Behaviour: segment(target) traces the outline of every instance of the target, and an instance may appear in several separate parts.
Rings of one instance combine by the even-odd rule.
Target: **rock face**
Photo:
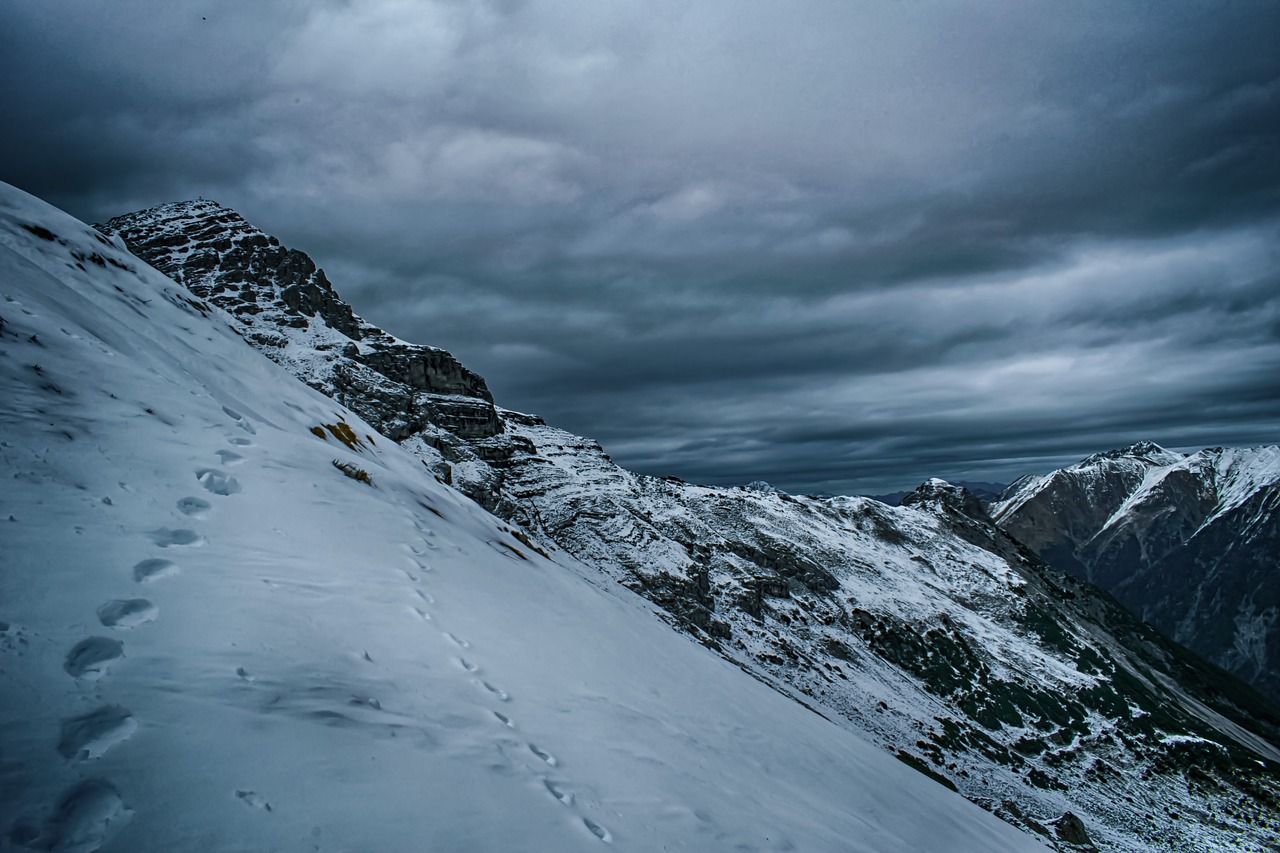
[[[466,439],[495,437],[502,428],[485,382],[442,349],[406,343],[363,321],[336,294],[324,273],[305,253],[281,246],[278,240],[259,231],[234,212],[206,199],[169,204],[109,220],[101,230],[119,235],[134,253],[196,294],[231,313],[245,338],[317,389],[334,396],[367,419],[385,426],[385,434],[400,440],[437,426]]]
[[[139,255],[224,306],[246,339],[315,387],[332,394],[419,456],[430,469],[493,512],[520,526],[521,547],[561,549],[655,602],[658,615],[716,653],[1027,831],[1064,851],[1085,837],[1107,850],[1266,849],[1280,845],[1280,713],[1227,675],[1190,657],[1087,583],[1056,572],[994,524],[979,501],[963,489],[931,480],[895,508],[864,498],[792,496],[756,482],[749,488],[708,488],[619,469],[596,442],[550,427],[539,418],[493,407],[482,381],[441,351],[398,342],[354,316],[310,262],[289,261],[289,270],[313,270],[300,278],[278,272],[290,254],[231,212],[201,201],[163,207],[108,222]],[[247,234],[257,265],[233,252]],[[184,259],[193,253],[203,258],[189,270]]]
[[[1280,448],[1206,449],[1187,457],[1146,442],[1092,457],[1043,477],[1024,478],[992,510],[1001,527],[1034,549],[1052,565],[1101,586],[1161,631],[1209,660],[1245,679],[1274,700],[1280,697],[1280,578],[1276,575],[1280,543]]]

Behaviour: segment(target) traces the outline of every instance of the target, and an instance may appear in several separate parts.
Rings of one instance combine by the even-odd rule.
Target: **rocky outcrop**
[[[442,349],[403,342],[357,317],[310,257],[259,231],[234,211],[204,199],[169,204],[108,220],[99,230],[121,237],[133,253],[200,296],[232,314],[242,334],[276,361],[291,367],[309,384],[338,398],[368,419],[387,426],[387,434],[399,441],[436,426],[465,439],[482,439],[500,434],[502,427],[485,382]]]
[[[935,478],[928,481],[902,498],[901,505],[930,508],[935,510],[952,512],[968,518],[980,521],[989,521],[990,519],[984,504],[977,496],[962,486],[955,486],[945,481]]]

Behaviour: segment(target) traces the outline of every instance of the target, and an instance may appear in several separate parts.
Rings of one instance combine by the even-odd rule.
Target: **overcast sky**
[[[621,465],[718,485],[765,479],[793,492],[876,492],[911,487],[926,478],[1005,480],[1145,438],[1176,448],[1280,442],[1280,2],[1216,0],[968,0],[644,0],[295,0],[5,0],[0,6],[0,177],[91,221],[197,194],[216,199],[317,260],[357,312],[403,338],[445,347],[486,378],[499,403],[600,441]]]

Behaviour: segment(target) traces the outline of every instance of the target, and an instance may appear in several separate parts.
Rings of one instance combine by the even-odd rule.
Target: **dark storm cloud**
[[[445,346],[486,376],[501,402],[600,440],[622,464],[712,483],[764,478],[794,490],[888,490],[932,476],[1002,478],[1145,437],[1176,446],[1277,441],[1280,295],[1280,6],[1272,2],[918,3],[448,2],[88,2],[11,0],[0,11],[0,61],[8,132],[0,136],[0,176],[92,220],[179,197],[213,196],[317,259],[357,310],[401,336]]]

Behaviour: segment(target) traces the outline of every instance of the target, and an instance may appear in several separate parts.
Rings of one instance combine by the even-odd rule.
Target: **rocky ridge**
[[[1061,850],[1267,850],[1280,844],[1280,720],[1273,707],[1213,668],[1187,656],[1090,585],[1049,569],[1035,554],[995,526],[977,501],[943,481],[931,481],[894,508],[863,498],[808,498],[762,489],[717,489],[635,474],[615,466],[597,443],[549,426],[536,417],[494,408],[483,382],[456,365],[448,353],[400,342],[360,320],[338,299],[322,273],[212,202],[187,202],[115,219],[105,225],[142,258],[226,310],[244,337],[313,386],[336,397],[417,454],[433,471],[492,511],[525,527],[524,547],[561,548],[653,600],[666,620],[817,712],[862,733],[913,766]],[[465,378],[459,386],[430,378],[442,373]],[[416,361],[421,373],[382,367]]]
[[[119,235],[140,257],[200,297],[226,310],[236,319],[234,326],[248,341],[311,385],[357,410],[364,417],[379,424],[387,436],[400,440],[436,425],[463,439],[484,439],[503,431],[485,382],[442,349],[403,342],[361,319],[336,295],[325,274],[305,253],[281,246],[278,240],[257,230],[236,213],[206,199],[163,205],[140,215],[118,217],[101,226],[103,231]]]
[[[1014,484],[992,511],[1000,526],[1038,552],[1049,564],[1101,586],[1162,632],[1216,664],[1245,679],[1274,700],[1280,699],[1280,584],[1275,580],[1276,554],[1280,553],[1280,447],[1210,448],[1188,455],[1173,453],[1147,442],[1096,455],[1042,477],[1029,477]]]

